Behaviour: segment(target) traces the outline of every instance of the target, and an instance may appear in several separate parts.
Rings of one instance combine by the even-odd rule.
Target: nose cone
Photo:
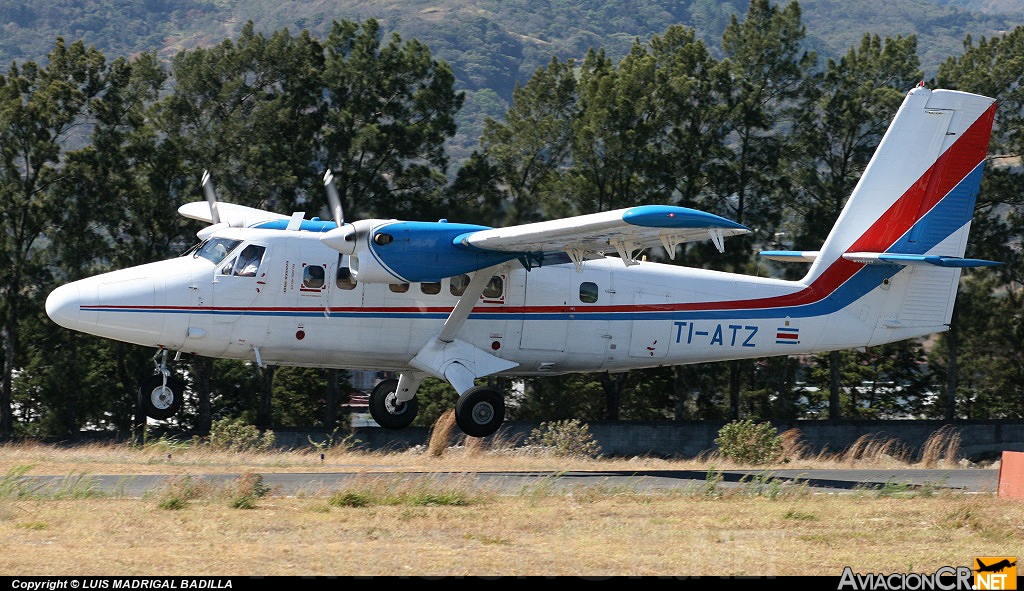
[[[82,319],[81,305],[82,301],[78,283],[71,283],[57,288],[50,293],[46,300],[45,307],[47,315],[57,324],[67,329],[80,329],[80,323]]]

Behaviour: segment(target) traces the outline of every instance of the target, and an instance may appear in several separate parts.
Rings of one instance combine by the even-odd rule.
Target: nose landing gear
[[[418,404],[415,396],[408,400],[403,402],[398,401],[397,393],[399,380],[395,379],[386,379],[377,384],[371,392],[369,399],[369,409],[372,417],[381,427],[389,429],[401,429],[410,425],[416,417],[418,410]]]
[[[172,375],[166,364],[167,350],[162,350],[156,354],[162,358],[157,367],[158,374],[151,376],[142,382],[140,389],[140,395],[144,412],[148,417],[159,420],[165,420],[176,414],[183,405],[185,386],[184,381],[177,377]]]

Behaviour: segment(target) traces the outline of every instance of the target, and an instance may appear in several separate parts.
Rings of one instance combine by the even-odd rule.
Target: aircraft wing
[[[256,223],[273,220],[289,220],[289,216],[231,203],[222,202],[217,204],[221,220],[234,227],[248,227]],[[183,204],[177,211],[184,217],[213,224],[213,220],[209,203],[202,201]]]
[[[693,241],[711,239],[720,251],[724,251],[723,237],[749,233],[749,229],[742,225],[714,214],[677,206],[647,205],[515,226],[468,232],[456,238],[454,243],[486,250],[508,252],[539,252],[564,251],[577,263],[590,256],[616,252],[629,264],[635,261],[635,254],[646,248],[662,245],[672,257],[676,245]]]

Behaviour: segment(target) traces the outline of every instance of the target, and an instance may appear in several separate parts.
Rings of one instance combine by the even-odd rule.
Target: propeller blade
[[[324,182],[327,192],[330,209],[339,228],[344,225],[344,217],[339,195],[336,187],[334,183],[334,178],[331,169],[327,169],[324,175]]]
[[[215,191],[212,182],[211,177],[208,171],[204,170],[201,183],[203,187],[205,196],[209,204],[211,213],[211,217],[213,224],[219,224],[221,220],[219,215]]]

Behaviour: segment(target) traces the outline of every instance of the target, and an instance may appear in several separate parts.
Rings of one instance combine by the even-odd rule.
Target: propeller
[[[203,188],[206,199],[209,204],[211,213],[211,219],[213,224],[219,224],[221,220],[219,215],[215,191],[212,182],[211,177],[208,170],[204,170],[201,183]]]
[[[320,239],[325,244],[343,254],[354,254],[358,232],[354,224],[345,224],[344,216],[339,194],[335,185],[332,171],[329,167],[324,174],[324,180],[331,212],[338,227],[323,234]],[[364,225],[365,221],[360,221],[356,223]]]
[[[340,229],[344,224],[344,216],[340,199],[337,189],[334,183],[334,179],[332,171],[329,167],[324,174],[324,182],[326,189],[330,208],[337,225]]]

